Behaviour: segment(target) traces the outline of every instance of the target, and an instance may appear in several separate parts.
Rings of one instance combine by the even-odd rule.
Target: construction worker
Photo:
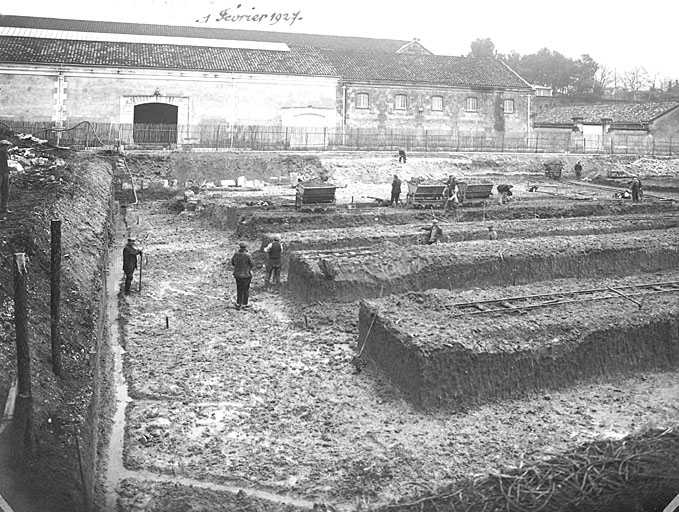
[[[420,229],[424,230],[428,232],[426,240],[426,244],[434,244],[438,243],[442,240],[443,234],[442,228],[440,226],[437,219],[433,219],[431,226],[427,226]]]
[[[399,200],[401,192],[401,180],[394,173],[393,178],[391,192],[391,206],[397,207]]]
[[[636,175],[631,182],[631,187],[632,199],[633,203],[637,203],[641,202],[642,189],[642,185],[640,180]]]
[[[578,161],[574,167],[575,175],[577,179],[580,179],[581,177],[582,169],[583,169],[582,165],[580,161]]]
[[[283,245],[281,242],[281,236],[277,234],[273,236],[273,241],[264,248],[264,252],[268,254],[267,271],[267,275],[265,279],[265,284],[269,285],[273,275],[273,284],[278,285],[280,284],[280,277],[282,262]]]
[[[488,235],[488,239],[491,240],[496,240],[498,239],[498,235],[493,226],[489,226],[488,229],[489,230]]]
[[[134,247],[135,239],[133,238],[128,238],[127,242],[123,250],[123,269],[125,276],[125,295],[129,295],[132,281],[137,265],[137,257],[142,254],[141,250]]]
[[[253,263],[250,255],[247,251],[247,244],[244,242],[240,242],[238,251],[231,257],[231,263],[234,268],[233,274],[236,281],[237,295],[236,309],[240,310],[241,308],[246,309],[250,307],[248,303],[249,299],[249,290],[252,277],[252,273]]]
[[[12,212],[8,209],[10,186],[10,174],[8,162],[8,150],[13,144],[7,140],[0,140],[0,214],[7,214]]]
[[[404,150],[403,149],[399,149],[398,154],[398,159],[399,163],[406,163],[406,154]]]
[[[453,209],[457,209],[459,202],[459,188],[457,184],[456,178],[451,174],[446,182],[446,200],[444,208],[446,212],[451,206]]]
[[[506,184],[502,184],[497,186],[497,190],[500,195],[498,199],[498,205],[502,205],[509,201],[509,196],[512,196],[512,191],[513,185]]]

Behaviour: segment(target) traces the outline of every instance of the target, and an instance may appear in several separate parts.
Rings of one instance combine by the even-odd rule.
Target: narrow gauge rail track
[[[445,304],[444,307],[453,311],[452,317],[480,314],[518,312],[544,307],[593,301],[624,298],[636,304],[641,309],[646,296],[667,293],[679,293],[679,281],[670,281],[623,286],[565,291],[560,292],[520,296],[449,304]]]

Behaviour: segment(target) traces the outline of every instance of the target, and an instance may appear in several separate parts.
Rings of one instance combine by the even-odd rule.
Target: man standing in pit
[[[488,235],[488,239],[491,240],[496,240],[498,239],[498,235],[493,226],[489,226],[488,229],[489,230]]]
[[[233,274],[236,280],[237,296],[236,309],[240,310],[241,308],[246,309],[250,307],[248,303],[249,297],[249,290],[252,277],[252,273],[253,263],[250,255],[247,251],[247,244],[244,242],[240,242],[238,251],[231,257],[231,263],[234,268]]]
[[[439,243],[442,240],[443,234],[442,228],[438,225],[438,220],[434,219],[431,226],[421,228],[421,229],[429,232],[428,233],[426,240],[427,245]]]
[[[10,181],[10,174],[8,162],[8,149],[13,145],[7,140],[0,140],[0,215],[11,213],[11,212],[8,208],[9,201]]]
[[[398,153],[399,159],[399,163],[406,163],[406,154],[404,150],[403,149],[399,149]]]
[[[127,243],[124,247],[123,252],[123,269],[125,276],[125,295],[129,295],[132,281],[137,265],[137,256],[142,255],[142,251],[134,247],[135,239],[129,237]]]
[[[267,271],[267,275],[264,284],[269,285],[273,275],[273,284],[278,285],[280,284],[280,278],[282,263],[282,257],[283,247],[280,235],[277,234],[273,236],[273,241],[264,248],[264,252],[268,254]]]
[[[397,175],[393,175],[393,178],[391,192],[391,207],[397,207],[399,201],[401,190],[401,181]]]

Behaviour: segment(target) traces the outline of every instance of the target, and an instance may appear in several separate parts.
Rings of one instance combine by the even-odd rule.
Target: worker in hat
[[[488,229],[488,239],[491,240],[496,240],[498,239],[498,235],[493,226],[489,226]]]
[[[236,280],[237,296],[236,309],[240,310],[241,308],[246,309],[250,307],[248,303],[249,297],[249,290],[252,277],[252,273],[253,263],[250,255],[247,250],[247,244],[244,242],[240,242],[238,251],[231,257],[231,263],[234,268],[233,274]]]
[[[123,269],[125,276],[125,295],[129,295],[133,277],[138,265],[138,256],[142,254],[141,250],[134,247],[135,242],[135,238],[128,238],[127,242],[123,249]]]
[[[0,214],[12,213],[8,210],[10,186],[10,174],[8,162],[8,149],[13,145],[7,140],[0,140]]]
[[[273,275],[273,284],[278,285],[280,284],[280,276],[282,265],[283,244],[281,242],[281,236],[277,234],[273,236],[273,241],[264,248],[264,252],[268,254],[267,269],[267,273],[264,284],[269,285]]]
[[[437,219],[433,219],[431,226],[427,226],[420,229],[424,230],[428,232],[426,239],[426,244],[434,244],[439,243],[442,239],[443,235],[443,231]]]

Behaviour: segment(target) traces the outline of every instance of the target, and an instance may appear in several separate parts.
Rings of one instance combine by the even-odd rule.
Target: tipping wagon
[[[295,209],[301,209],[304,207],[319,208],[327,208],[336,204],[335,192],[337,187],[334,185],[323,183],[298,183],[296,188]]]
[[[447,188],[445,184],[412,180],[407,182],[408,190],[406,197],[406,204],[409,206],[420,207],[433,206],[444,207],[447,197],[446,190]]]
[[[478,183],[468,184],[465,182],[458,182],[459,198],[461,204],[488,200],[492,194],[493,187],[493,183]]]

